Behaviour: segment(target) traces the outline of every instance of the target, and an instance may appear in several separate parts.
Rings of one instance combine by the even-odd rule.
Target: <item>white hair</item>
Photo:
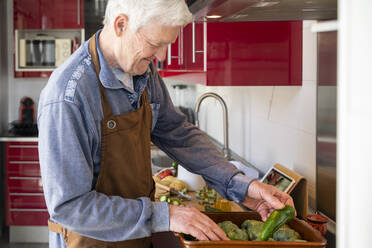
[[[155,19],[159,21],[161,25],[168,26],[184,26],[192,21],[192,16],[184,0],[109,0],[106,8],[105,17],[103,23],[106,26],[112,25],[116,17],[120,14],[124,14],[128,16],[129,22],[129,28],[134,32],[147,24],[151,21]]]

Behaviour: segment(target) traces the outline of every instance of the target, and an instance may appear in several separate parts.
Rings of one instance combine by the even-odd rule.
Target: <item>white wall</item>
[[[8,73],[9,77],[8,84],[8,106],[7,123],[19,119],[19,114],[20,100],[25,96],[31,97],[35,103],[35,111],[37,111],[37,104],[41,90],[47,84],[47,79],[43,78],[14,78],[14,72],[13,53],[14,49],[13,16],[13,0],[7,0],[7,23],[8,21],[7,30],[8,44],[7,51],[8,65]]]
[[[304,21],[303,32],[303,86],[281,86],[275,87],[271,86],[255,87],[208,87],[200,85],[193,86],[190,91],[196,93],[192,98],[194,103],[198,96],[206,92],[214,92],[222,96],[228,106],[229,122],[229,146],[235,152],[265,173],[274,163],[279,163],[305,176],[309,183],[309,197],[311,207],[315,207],[316,144],[316,34],[310,32],[311,21]],[[223,141],[222,110],[215,99],[206,99],[202,104],[199,117],[201,129],[222,143]],[[170,87],[170,93],[174,98],[174,90]],[[178,82],[166,80],[168,84],[173,84]]]
[[[5,1],[0,1],[0,15],[2,18],[0,24],[0,133],[6,130],[8,121],[7,119],[8,113],[8,94],[7,96],[8,88],[8,78],[7,71],[8,73],[7,64],[7,31],[6,14],[6,10]]]

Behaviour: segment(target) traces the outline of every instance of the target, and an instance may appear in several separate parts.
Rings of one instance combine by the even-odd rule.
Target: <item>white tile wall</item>
[[[194,91],[197,95],[192,98],[196,99],[202,94],[209,91],[217,93],[224,98],[228,107],[229,121],[229,144],[230,148],[265,173],[274,163],[280,163],[306,177],[309,183],[310,206],[315,206],[316,143],[316,45],[316,34],[310,32],[311,21],[304,21],[303,36],[303,86],[279,87],[209,87],[197,85]],[[201,129],[219,141],[223,142],[222,115],[221,108],[214,99],[207,99],[202,104],[199,117]]]

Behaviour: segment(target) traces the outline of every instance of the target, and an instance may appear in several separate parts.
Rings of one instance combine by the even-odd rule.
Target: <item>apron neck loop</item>
[[[100,66],[98,54],[97,49],[96,39],[97,33],[95,33],[91,38],[89,42],[89,51],[91,55],[94,67],[99,83],[102,107],[103,109],[104,119],[108,119],[111,115],[112,117],[112,112],[111,107],[107,99],[104,87],[103,86],[99,76],[100,72]]]

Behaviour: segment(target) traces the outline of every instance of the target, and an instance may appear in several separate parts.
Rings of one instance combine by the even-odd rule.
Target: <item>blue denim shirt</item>
[[[54,71],[40,97],[38,115],[39,137],[39,154],[44,194],[51,220],[79,234],[105,241],[119,241],[150,236],[154,232],[169,231],[169,211],[167,203],[153,202],[148,197],[141,197],[137,199],[126,199],[116,196],[109,196],[95,191],[94,188],[100,166],[101,135],[100,122],[103,118],[98,78],[94,70],[87,42],[85,42],[66,62]],[[140,96],[145,88],[148,92],[153,118],[151,140],[170,157],[195,173],[202,175],[206,182],[226,198],[239,202],[243,200],[251,180],[240,172],[227,161],[223,157],[202,131],[186,121],[186,117],[174,108],[165,85],[152,64],[146,74],[134,77],[134,90],[129,89],[117,79],[105,60],[98,45],[98,51],[101,68],[99,75],[114,115],[130,112],[138,108]],[[62,235],[50,232],[50,247],[56,248],[65,247]]]

